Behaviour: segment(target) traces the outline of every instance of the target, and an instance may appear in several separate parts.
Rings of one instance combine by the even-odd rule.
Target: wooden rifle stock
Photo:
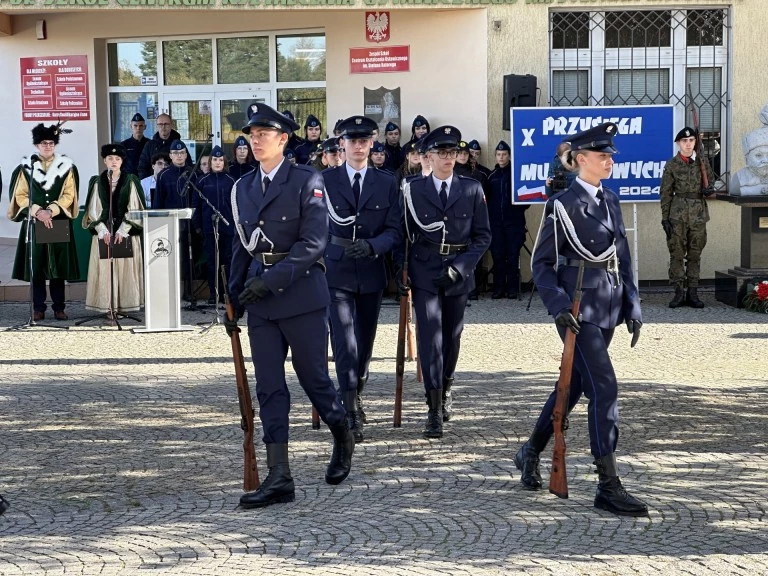
[[[566,328],[563,351],[560,368],[560,372],[557,384],[555,405],[553,414],[554,442],[549,488],[550,492],[560,498],[568,498],[568,489],[565,460],[566,452],[565,430],[569,409],[570,387],[574,355],[576,335],[570,329]],[[584,266],[583,259],[579,264],[577,280],[571,311],[572,316],[578,319],[582,289]]]
[[[410,290],[408,295],[400,295],[400,306],[398,332],[396,354],[396,379],[395,400],[393,426],[397,428],[401,427],[403,384],[405,367],[406,345],[406,333],[410,315],[409,311],[410,305]],[[402,270],[402,284],[407,286],[408,278],[408,240],[406,240],[405,251],[405,255]]]
[[[258,489],[260,485],[254,445],[254,411],[249,387],[246,375],[246,371],[239,333],[236,331],[230,336],[235,370],[238,400],[241,416],[241,427],[244,432],[243,446],[244,454],[244,476],[243,487],[246,492]],[[235,320],[237,316],[229,295],[227,283],[226,268],[221,265],[221,275],[223,282],[223,289],[227,316],[229,320]]]
[[[696,133],[696,151],[701,173],[701,183],[702,189],[710,189],[709,178],[707,167],[707,162],[704,155],[703,143],[701,135],[698,111],[695,105],[690,82],[689,83],[687,89],[688,96],[691,104],[691,117],[694,129]]]

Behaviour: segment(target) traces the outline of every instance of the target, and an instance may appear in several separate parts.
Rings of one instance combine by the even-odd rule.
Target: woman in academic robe
[[[121,171],[126,152],[120,144],[109,144],[101,147],[101,154],[106,168],[100,175],[92,177],[89,182],[85,213],[82,224],[93,233],[87,281],[86,308],[108,313],[137,311],[144,305],[143,282],[143,261],[141,243],[141,223],[127,219],[129,211],[146,209],[142,187],[137,177]],[[100,257],[100,243],[110,246],[112,242],[113,264],[110,271],[109,259]],[[114,257],[115,254],[121,254],[124,243],[130,243],[133,255],[129,257]],[[112,217],[110,222],[110,197]],[[110,286],[112,295],[110,302]]]

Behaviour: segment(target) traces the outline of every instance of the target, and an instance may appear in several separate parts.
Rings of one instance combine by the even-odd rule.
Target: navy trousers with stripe
[[[618,422],[618,386],[614,370],[608,352],[614,329],[603,329],[590,323],[582,322],[580,331],[576,338],[569,402],[569,412],[583,394],[589,399],[588,418],[591,453],[596,459],[614,453],[619,438]],[[556,386],[544,406],[535,427],[535,431],[549,435],[553,433],[552,417],[556,399]],[[565,338],[565,329],[557,326],[561,339]]]

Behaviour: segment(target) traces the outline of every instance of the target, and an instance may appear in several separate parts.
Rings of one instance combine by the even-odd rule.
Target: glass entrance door
[[[173,120],[175,130],[179,132],[181,140],[187,145],[192,162],[197,162],[198,153],[211,144],[214,122],[214,93],[184,93],[182,94],[166,94],[163,108],[167,110]]]
[[[233,158],[233,144],[237,137],[243,135],[242,128],[248,123],[248,111],[250,106],[255,103],[265,103],[271,106],[271,92],[267,90],[260,91],[216,93],[217,125],[215,139],[229,158]]]

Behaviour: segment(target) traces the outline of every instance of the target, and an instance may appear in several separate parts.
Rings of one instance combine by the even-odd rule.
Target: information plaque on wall
[[[90,112],[88,81],[88,64],[86,55],[50,56],[20,58],[20,66],[22,97],[22,120],[31,121],[90,120]]]

